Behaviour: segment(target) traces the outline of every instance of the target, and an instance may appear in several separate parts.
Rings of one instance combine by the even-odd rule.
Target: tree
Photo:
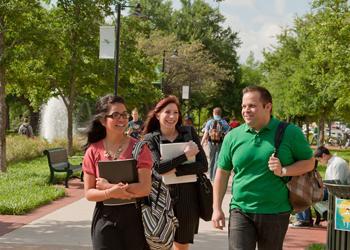
[[[57,42],[52,45],[50,49],[52,57],[48,60],[52,62],[49,68],[49,78],[51,86],[52,95],[59,95],[62,99],[67,109],[68,119],[68,129],[67,133],[68,143],[68,152],[71,152],[72,146],[73,112],[76,106],[76,102],[77,98],[87,94],[97,97],[113,91],[114,67],[114,62],[110,60],[98,60],[99,34],[99,25],[104,24],[105,15],[112,13],[110,5],[111,2],[102,0],[98,1],[89,0],[69,1],[57,0],[57,6],[51,10],[52,19],[51,22],[52,29]],[[140,31],[144,28],[141,22],[137,22],[134,17],[123,17],[121,22],[120,59],[119,67],[120,69],[120,78],[118,89],[118,94],[130,99],[129,103],[139,103],[147,100],[148,102],[153,96],[151,83],[155,76],[153,65],[143,53],[137,49],[137,44],[136,40]]]
[[[0,4],[0,170],[5,173],[6,169],[6,141],[5,137],[6,123],[6,105],[5,101],[6,89],[6,85],[11,83],[8,80],[7,75],[12,63],[21,57],[22,48],[30,45],[34,43],[38,37],[38,33],[40,33],[40,19],[42,16],[42,8],[39,0],[30,0],[26,1],[16,0],[10,0],[5,2],[3,0]]]
[[[185,85],[190,86],[190,105],[197,103],[194,99],[199,95],[193,95],[196,93],[200,93],[208,98],[208,93],[212,93],[216,85],[216,83],[223,79],[227,78],[228,71],[222,68],[215,62],[209,53],[199,41],[193,41],[192,43],[188,43],[176,40],[175,35],[165,35],[160,32],[154,32],[146,39],[140,40],[140,47],[144,50],[146,54],[154,58],[154,60],[160,62],[162,61],[163,51],[166,51],[165,66],[165,70],[163,91],[165,95],[173,94],[178,96],[182,96],[182,86]],[[171,55],[174,48],[177,48],[177,56],[175,57]]]
[[[347,111],[350,107],[349,102],[349,91],[348,84],[350,79],[347,73],[350,65],[349,59],[348,40],[350,33],[350,28],[348,24],[349,16],[349,5],[347,1],[319,0],[321,1],[313,1],[313,11],[300,18],[295,18],[295,28],[287,29],[278,36],[278,44],[273,51],[264,53],[265,60],[263,66],[266,77],[266,85],[271,89],[274,96],[274,112],[287,119],[301,118],[305,121],[318,120],[322,142],[324,135],[324,123],[336,116],[345,119],[349,116]]]
[[[206,95],[211,96],[211,99],[206,98],[206,103],[202,103],[202,107],[208,103],[215,105],[221,104],[225,109],[230,110],[239,108],[239,104],[237,104],[237,100],[232,100],[232,93],[240,93],[241,89],[239,85],[240,76],[238,58],[236,50],[240,44],[236,33],[229,28],[223,28],[224,17],[220,14],[219,9],[213,8],[203,0],[193,0],[195,1],[185,0],[181,1],[182,7],[178,10],[171,11],[169,5],[169,1],[165,1],[157,0],[158,1],[142,0],[142,5],[150,19],[152,27],[161,31],[168,35],[174,34],[176,38],[175,40],[187,43],[199,43],[203,45],[202,51],[207,51],[210,58],[210,62],[215,64],[226,71],[225,78],[212,84],[215,88],[217,95],[213,95],[212,88],[207,89]],[[163,20],[165,16],[171,16],[170,27],[162,25],[158,20]],[[199,103],[201,99],[193,100],[197,95],[191,98],[191,103]],[[165,10],[165,15],[159,10]],[[187,73],[191,74],[191,70]],[[171,50],[175,49],[172,46]],[[171,79],[168,76],[167,80]],[[212,107],[208,107],[210,110]]]

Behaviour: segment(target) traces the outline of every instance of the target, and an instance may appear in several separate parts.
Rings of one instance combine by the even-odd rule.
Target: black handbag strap
[[[274,156],[277,157],[278,157],[278,152],[280,145],[282,141],[283,136],[286,129],[289,124],[290,123],[288,123],[281,121],[278,126],[276,131],[275,138],[275,143]],[[291,179],[291,177],[281,177],[282,181],[286,183],[290,181]]]
[[[282,141],[283,136],[286,129],[289,124],[289,123],[284,122],[280,122],[278,125],[275,136],[275,140],[274,147],[275,145],[274,153],[275,157],[278,157],[278,152],[280,145]]]

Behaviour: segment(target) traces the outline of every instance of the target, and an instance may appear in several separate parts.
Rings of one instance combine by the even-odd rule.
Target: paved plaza
[[[83,196],[83,191],[81,186],[79,190],[81,198],[38,218],[10,232],[3,234],[0,238],[0,249],[49,250],[78,250],[91,249],[90,230],[91,219],[94,206],[94,202],[88,202]],[[190,248],[194,250],[227,250],[227,228],[223,231],[213,229],[210,222],[205,222],[201,220],[200,224],[199,233],[195,239],[195,244]],[[312,228],[298,229],[290,228],[287,234],[284,249],[303,249],[310,244],[315,243],[326,243],[326,227]],[[230,196],[229,192],[227,192],[224,199],[224,207],[228,208]],[[62,202],[70,197],[60,200]],[[17,216],[20,221],[22,216]]]

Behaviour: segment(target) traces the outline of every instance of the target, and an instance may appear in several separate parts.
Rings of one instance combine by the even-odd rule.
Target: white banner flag
[[[183,87],[182,85],[182,99],[189,99],[189,86],[184,85]]]
[[[100,26],[100,43],[99,58],[102,59],[114,59],[115,41],[115,27],[113,26]]]

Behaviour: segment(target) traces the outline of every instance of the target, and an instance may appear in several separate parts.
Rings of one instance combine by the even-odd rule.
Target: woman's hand
[[[127,190],[128,186],[128,183],[124,184],[125,183],[117,183],[119,184],[114,184],[112,188],[108,189],[109,196],[112,198],[127,199],[131,199],[135,197],[131,192],[130,194]]]
[[[200,152],[196,143],[191,140],[191,141],[188,142],[184,150],[184,152],[188,160],[189,160],[194,157]]]
[[[108,182],[109,181],[103,178],[99,177],[97,178],[96,179],[96,189],[100,190],[104,190],[112,187],[113,186],[112,184]]]

